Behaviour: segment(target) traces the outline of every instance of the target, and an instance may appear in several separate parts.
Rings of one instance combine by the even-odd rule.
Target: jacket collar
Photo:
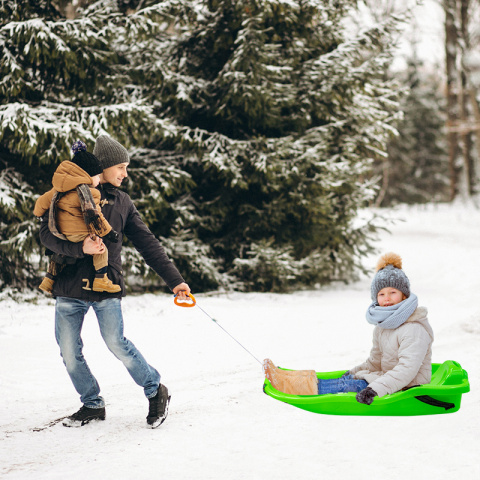
[[[116,195],[118,192],[118,188],[109,183],[104,183],[106,184],[100,184],[97,188],[101,191],[105,192],[105,194],[114,195]]]

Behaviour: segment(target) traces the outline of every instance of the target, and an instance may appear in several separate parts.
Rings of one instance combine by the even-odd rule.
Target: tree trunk
[[[476,89],[472,86],[470,86],[469,93],[471,103],[473,112],[475,129],[474,131],[475,133],[477,156],[478,161],[480,161],[480,108],[479,104],[477,100],[477,96]]]
[[[458,174],[457,159],[459,152],[458,136],[456,129],[459,117],[458,110],[458,102],[457,81],[458,77],[457,60],[457,47],[458,35],[455,21],[456,15],[456,0],[443,0],[443,4],[445,12],[445,40],[446,62],[446,84],[447,106],[447,134],[449,163],[450,181],[450,200],[453,200],[458,192]]]
[[[469,19],[469,11],[470,0],[460,0],[460,7],[459,11],[460,23],[460,31],[461,35],[459,44],[461,48],[460,79],[460,97],[459,99],[461,128],[460,133],[464,168],[465,172],[466,192],[468,196],[474,195],[476,177],[475,172],[473,154],[473,132],[469,125],[471,117],[468,78],[468,74],[466,70],[465,59],[470,47],[468,27]]]

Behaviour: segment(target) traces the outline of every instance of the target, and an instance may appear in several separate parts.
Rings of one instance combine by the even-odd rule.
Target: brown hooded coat
[[[58,228],[65,236],[82,235],[86,236],[90,234],[84,220],[80,200],[75,187],[82,184],[92,185],[92,180],[88,173],[74,163],[69,161],[64,161],[58,167],[53,176],[52,182],[53,188],[38,198],[34,210],[34,215],[41,218],[49,209],[51,204],[52,198],[55,192],[66,193],[58,200],[57,207],[57,222]],[[101,228],[97,233],[101,238],[106,235],[113,229],[101,212],[100,207],[100,192],[92,186],[90,190],[96,206],[99,217]]]

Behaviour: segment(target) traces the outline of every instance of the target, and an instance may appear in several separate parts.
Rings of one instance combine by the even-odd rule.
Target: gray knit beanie
[[[123,163],[130,163],[128,152],[125,147],[115,140],[106,135],[100,135],[96,140],[96,141],[93,153],[98,158],[104,169]]]
[[[406,297],[410,297],[410,283],[408,278],[402,269],[402,260],[400,256],[394,253],[387,253],[379,259],[376,270],[377,271],[371,285],[371,295],[373,302],[377,301],[378,292],[384,288],[391,287],[395,288],[403,293]]]

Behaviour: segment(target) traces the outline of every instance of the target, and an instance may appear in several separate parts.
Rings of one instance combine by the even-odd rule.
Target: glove
[[[366,387],[366,388],[357,393],[356,398],[357,402],[369,405],[373,402],[374,397],[378,396],[378,394],[370,387]]]
[[[112,229],[108,234],[103,237],[113,243],[117,243],[119,239],[119,234],[115,231]]]
[[[339,378],[343,378],[350,375],[350,371],[348,370]]]

